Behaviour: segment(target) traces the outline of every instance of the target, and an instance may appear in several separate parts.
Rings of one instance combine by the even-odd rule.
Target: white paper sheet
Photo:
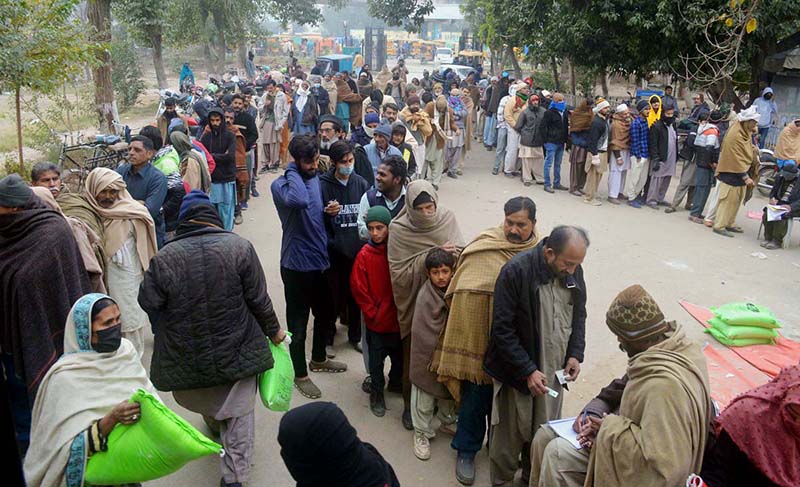
[[[774,205],[767,205],[767,220],[771,222],[781,220],[783,215],[788,212],[786,209],[780,206]]]
[[[550,421],[547,423],[554,431],[559,436],[567,440],[575,449],[579,450],[582,448],[577,438],[578,434],[573,430],[572,426],[575,420],[575,416],[570,418],[565,418],[560,420]]]

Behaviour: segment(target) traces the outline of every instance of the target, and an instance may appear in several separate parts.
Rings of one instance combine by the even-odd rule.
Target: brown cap
[[[663,314],[658,305],[649,293],[638,284],[631,286],[620,292],[612,302],[606,315],[606,323],[612,332],[627,341],[638,341],[668,330],[669,326],[666,322]]]

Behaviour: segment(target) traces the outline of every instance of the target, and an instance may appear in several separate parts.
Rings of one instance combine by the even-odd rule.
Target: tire
[[[768,166],[760,169],[758,173],[759,178],[757,186],[759,193],[763,196],[768,197],[772,189],[777,172],[777,168],[774,166]]]

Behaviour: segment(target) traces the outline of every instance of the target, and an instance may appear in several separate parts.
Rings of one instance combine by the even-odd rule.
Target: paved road
[[[516,195],[530,195],[538,206],[538,228],[545,236],[554,225],[565,223],[581,225],[589,231],[591,245],[584,265],[588,291],[587,349],[582,375],[566,397],[564,415],[573,414],[609,380],[623,373],[626,360],[603,321],[608,304],[622,288],[640,282],[658,301],[668,319],[682,322],[697,341],[707,340],[701,329],[678,305],[679,298],[708,306],[736,300],[752,300],[769,307],[786,323],[785,333],[796,339],[800,338],[800,313],[788,289],[797,289],[800,272],[800,249],[765,252],[755,239],[759,224],[740,213],[739,221],[746,233],[731,240],[712,234],[709,229],[688,222],[686,211],[669,215],[646,208],[615,207],[609,204],[597,208],[585,206],[580,199],[563,192],[550,196],[538,186],[526,188],[518,181],[489,174],[492,156],[479,145],[468,158],[465,176],[456,181],[444,177],[440,193],[441,204],[455,211],[466,239],[474,236],[482,229],[502,223],[502,203]],[[342,329],[337,337],[339,358],[351,367],[345,374],[312,376],[324,393],[322,399],[340,404],[363,440],[373,443],[392,464],[404,486],[458,486],[453,476],[455,455],[449,446],[449,438],[439,437],[432,442],[432,458],[425,463],[415,459],[412,449],[412,434],[401,427],[402,397],[387,393],[388,411],[384,418],[375,418],[368,409],[368,397],[359,387],[365,373],[361,356],[346,345],[346,334]],[[253,201],[238,232],[255,244],[268,279],[270,293],[282,321],[285,307],[279,273],[280,227],[269,191],[272,176],[262,177],[258,184],[262,196]],[[257,432],[250,486],[294,486],[281,460],[276,440],[279,415],[257,404],[256,422]],[[206,457],[189,465],[173,475],[147,484],[153,486],[217,486],[219,481],[218,460]],[[477,486],[488,486],[488,466],[485,449],[477,456]],[[166,392],[163,400],[198,427],[203,424],[199,417],[179,407]],[[765,201],[759,198],[747,204],[750,211],[760,209]],[[307,400],[296,394],[292,405],[304,404]],[[753,252],[764,252],[766,260],[750,256]],[[562,173],[568,176],[568,163],[564,164]],[[600,193],[606,192],[604,179]],[[143,362],[149,367],[149,354]]]

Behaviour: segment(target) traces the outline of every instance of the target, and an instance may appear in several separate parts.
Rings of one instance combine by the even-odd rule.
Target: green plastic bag
[[[714,328],[708,328],[704,331],[710,334],[718,341],[724,345],[731,347],[738,347],[756,345],[774,344],[772,339],[748,338],[735,338],[737,339],[728,338],[725,334]]]
[[[265,407],[273,411],[284,412],[289,410],[293,391],[293,385],[295,376],[292,362],[287,348],[283,343],[278,345],[273,344],[271,340],[267,340],[274,360],[274,366],[260,375],[259,380],[259,388],[260,396]]]
[[[166,476],[180,469],[188,462],[208,455],[221,453],[222,447],[206,437],[195,428],[164,405],[153,395],[139,388],[133,395],[129,401],[139,403],[141,410],[140,420],[131,425],[118,424],[109,434],[107,451],[93,454],[88,460],[85,475],[85,483],[97,485],[115,485],[144,482]]]
[[[765,328],[780,328],[780,324],[769,309],[755,304],[742,302],[743,303],[729,303],[719,307],[710,309],[720,320],[729,325],[755,326]]]
[[[771,328],[765,328],[752,326],[734,325],[730,325],[726,324],[721,320],[717,318],[712,318],[707,322],[712,325],[712,327],[721,332],[727,337],[731,339],[744,338],[773,339],[777,338],[778,334],[776,330]]]

